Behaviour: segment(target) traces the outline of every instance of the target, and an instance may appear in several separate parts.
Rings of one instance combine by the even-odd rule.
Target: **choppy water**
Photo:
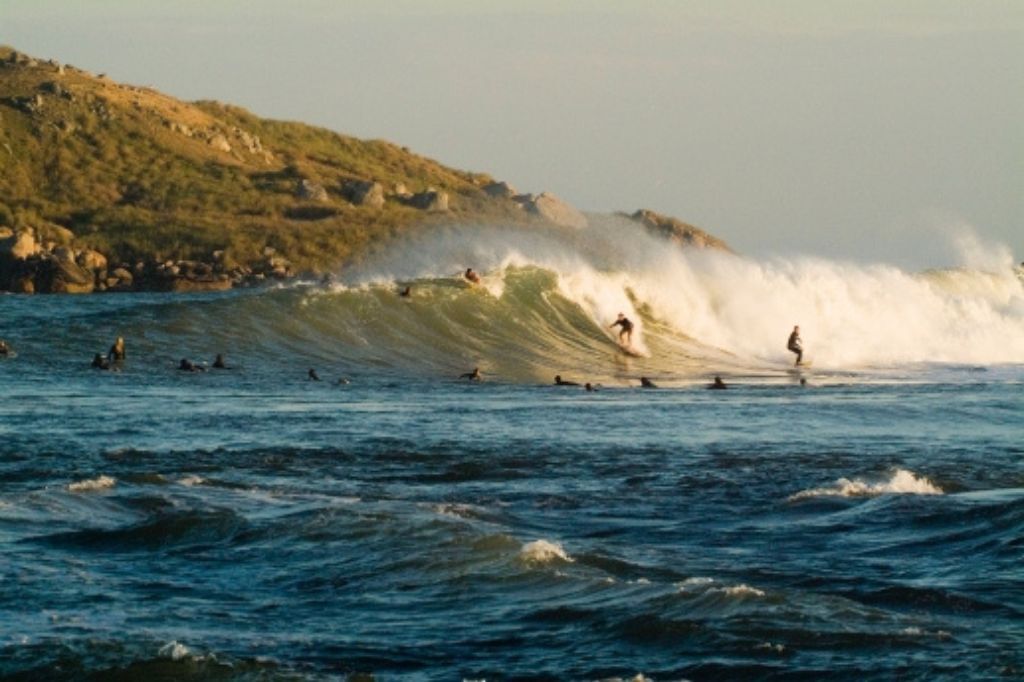
[[[1014,679],[1024,673],[1024,364],[999,361],[857,365],[817,360],[803,389],[778,357],[695,343],[653,304],[632,291],[650,358],[623,358],[584,303],[574,302],[552,271],[511,269],[494,275],[499,291],[467,291],[448,280],[418,279],[413,301],[400,301],[390,285],[233,292],[210,296],[0,297],[3,332],[19,354],[0,365],[0,676],[15,678],[322,679],[367,672],[384,679],[628,678],[677,679]],[[127,337],[129,358],[118,372],[90,371],[87,362],[119,333]],[[233,370],[189,374],[173,369],[180,356],[207,361],[225,352]],[[554,371],[604,384],[597,393],[544,385]],[[478,385],[451,378],[477,363],[491,379]],[[701,385],[717,371],[733,385],[729,391],[705,391]],[[634,388],[641,372],[656,377],[663,389]],[[1020,323],[1009,300],[1001,324]],[[316,367],[324,382],[305,381],[307,368]]]

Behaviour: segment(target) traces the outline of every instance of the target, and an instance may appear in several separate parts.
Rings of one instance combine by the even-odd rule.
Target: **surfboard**
[[[624,354],[629,355],[633,357],[645,357],[642,353],[631,346],[627,345],[619,344],[619,348]]]

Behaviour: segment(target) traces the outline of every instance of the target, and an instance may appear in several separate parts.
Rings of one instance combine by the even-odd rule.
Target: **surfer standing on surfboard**
[[[616,321],[609,325],[610,328],[617,326],[621,326],[621,329],[619,333],[619,341],[620,345],[631,347],[632,333],[634,325],[624,314],[619,312]]]
[[[464,274],[464,278],[468,281],[473,284],[479,284],[480,280],[479,276],[472,268],[468,268]]]
[[[793,330],[789,337],[787,344],[787,349],[797,355],[794,367],[801,365],[803,351],[802,344],[799,333],[799,326],[794,326]]]

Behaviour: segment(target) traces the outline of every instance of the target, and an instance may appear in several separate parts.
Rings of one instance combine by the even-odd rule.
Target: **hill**
[[[521,195],[486,174],[455,170],[386,141],[365,141],[304,124],[263,119],[239,107],[212,101],[185,103],[149,88],[126,85],[59,62],[39,60],[0,46],[0,257],[0,288],[17,291],[81,291],[148,288],[215,289],[272,277],[329,272],[415,229],[441,223],[488,222],[586,224],[583,216],[551,195]]]

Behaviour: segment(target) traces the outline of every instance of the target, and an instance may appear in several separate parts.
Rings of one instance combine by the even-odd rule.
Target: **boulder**
[[[6,256],[10,259],[17,260],[25,260],[40,253],[43,250],[36,240],[34,234],[30,229],[15,233],[6,239],[0,241],[0,256]]]
[[[133,284],[134,278],[131,272],[124,268],[119,267],[112,270],[108,279],[108,284],[112,289],[114,286],[130,288]],[[115,281],[112,285],[109,279],[114,279]]]
[[[325,188],[321,185],[306,179],[302,179],[298,184],[296,190],[296,196],[303,199],[315,201],[327,201],[329,197]]]
[[[84,249],[76,256],[76,261],[78,265],[88,270],[94,271],[99,271],[105,269],[108,263],[107,258],[102,254],[97,251],[90,249]]]
[[[77,265],[73,258],[66,260],[51,256],[42,260],[36,273],[35,281],[37,290],[50,293],[91,293],[94,289],[94,277],[92,273]]]
[[[76,263],[75,252],[68,246],[57,246],[52,251],[52,256],[59,261],[66,263]]]
[[[422,210],[440,212],[449,210],[448,193],[431,189],[412,195],[408,201],[409,205]]]
[[[384,191],[383,187],[379,182],[354,180],[346,182],[343,188],[344,196],[353,204],[357,206],[365,206],[378,209],[383,207],[385,202]]]
[[[227,152],[231,152],[232,148],[226,137],[222,134],[218,133],[209,138],[208,143],[211,147],[218,151]]]
[[[574,207],[548,192],[544,192],[535,197],[530,196],[521,202],[527,210],[556,225],[574,228],[582,228],[587,226],[587,219]]]
[[[518,194],[514,187],[504,181],[490,182],[481,189],[488,195],[497,198],[505,198],[510,199]]]

